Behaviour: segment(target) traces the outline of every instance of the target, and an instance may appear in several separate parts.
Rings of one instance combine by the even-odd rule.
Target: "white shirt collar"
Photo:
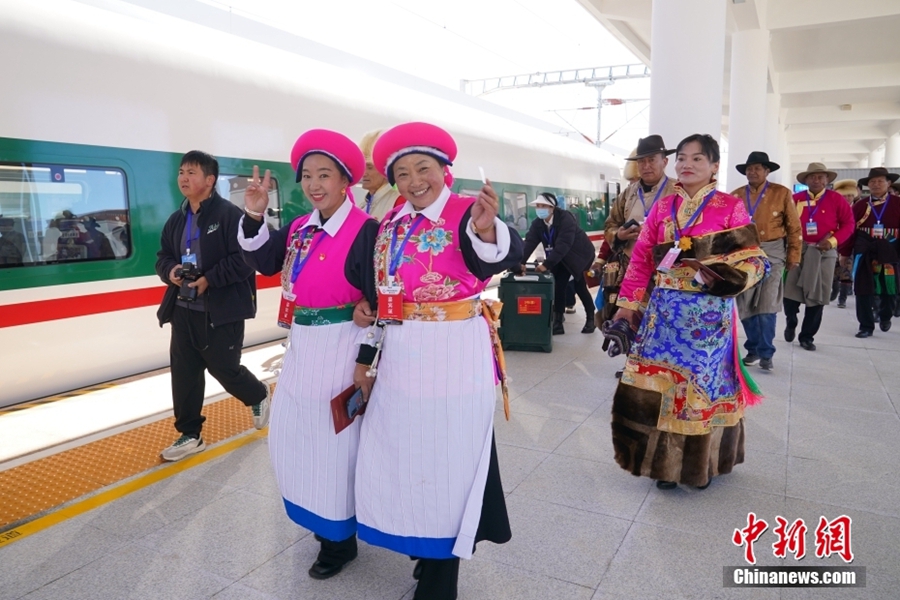
[[[345,200],[334,214],[327,221],[323,227],[319,210],[315,209],[306,223],[298,229],[303,229],[309,227],[321,227],[329,236],[334,237],[338,232],[350,213],[353,204],[346,197]]]
[[[450,197],[451,193],[448,187],[444,186],[443,190],[435,201],[430,205],[421,211],[416,211],[412,204],[408,200],[390,221],[393,222],[398,220],[407,215],[410,215],[416,212],[426,217],[433,223],[439,219]]]

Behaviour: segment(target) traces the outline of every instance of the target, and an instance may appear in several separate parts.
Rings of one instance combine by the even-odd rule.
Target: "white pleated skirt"
[[[463,321],[441,322],[406,321],[401,325],[388,325],[378,374],[360,434],[360,449],[357,467],[357,513],[360,540],[418,558],[471,558],[480,517],[490,455],[495,405],[495,383],[493,357],[487,325],[481,316]]]
[[[326,326],[301,326],[294,323],[290,332],[290,344],[284,359],[283,368],[273,399],[269,430],[270,455],[288,516],[298,524],[329,540],[342,541],[356,533],[354,486],[361,417],[336,436],[330,409],[330,400],[353,383],[353,374],[361,330],[350,321]]]

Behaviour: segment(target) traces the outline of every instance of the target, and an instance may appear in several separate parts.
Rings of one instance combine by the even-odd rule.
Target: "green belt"
[[[294,321],[296,325],[311,326],[321,326],[335,324],[353,320],[354,303],[341,306],[321,308],[306,308],[297,306],[294,310]]]

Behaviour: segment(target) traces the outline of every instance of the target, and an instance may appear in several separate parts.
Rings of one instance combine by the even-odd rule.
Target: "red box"
[[[524,315],[540,315],[542,312],[542,296],[523,296],[517,298],[517,313]]]

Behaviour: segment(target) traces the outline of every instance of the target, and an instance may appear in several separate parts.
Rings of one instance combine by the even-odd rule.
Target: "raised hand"
[[[259,175],[259,167],[254,165],[251,181],[245,192],[245,206],[247,210],[257,214],[264,215],[269,203],[269,198],[268,191],[270,186],[271,172],[267,168],[261,182]],[[265,216],[257,216],[248,212],[248,216],[258,221],[262,221]]]
[[[494,220],[497,216],[499,212],[499,197],[488,179],[482,188],[476,201],[471,210],[472,223],[479,237],[486,242],[491,243],[496,243],[496,234]]]

